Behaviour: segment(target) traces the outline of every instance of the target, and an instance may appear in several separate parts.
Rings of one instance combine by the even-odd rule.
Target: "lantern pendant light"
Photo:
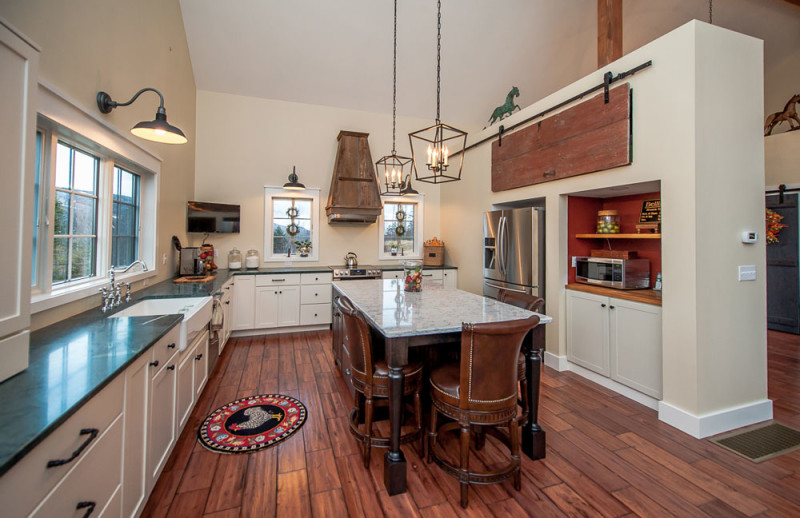
[[[440,105],[441,37],[441,0],[437,0],[437,68],[436,117],[434,125],[408,134],[412,151],[412,164],[416,179],[420,181],[437,184],[460,180],[467,133],[441,122],[440,117]],[[457,156],[455,160],[450,159]]]
[[[397,0],[394,0],[394,29],[393,52],[393,102],[392,125],[392,149],[391,154],[383,157],[376,162],[376,172],[378,176],[378,182],[385,185],[380,195],[412,195],[419,194],[410,186],[411,165],[412,159],[408,157],[398,156],[396,150],[396,107],[397,73]]]

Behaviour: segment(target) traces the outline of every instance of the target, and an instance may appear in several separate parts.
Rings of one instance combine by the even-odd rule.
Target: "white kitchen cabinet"
[[[223,321],[222,328],[219,332],[218,337],[219,342],[217,354],[221,354],[230,336],[233,326],[232,317],[233,319],[233,306],[234,278],[231,278],[222,285],[222,295],[220,298],[220,302],[222,306],[223,314]]]
[[[290,286],[280,285],[282,286],[260,286],[256,288],[255,301],[255,328],[268,328],[292,326],[300,325],[300,290],[298,285]]]
[[[423,266],[423,290],[425,285],[436,286],[442,286],[455,289],[457,286],[457,269],[425,269]],[[393,270],[391,271],[382,271],[382,279],[402,279],[404,274],[403,270]]]
[[[194,388],[195,396],[194,401],[196,403],[208,379],[208,366],[209,344],[209,336],[207,332],[202,335],[193,351],[192,356],[194,367]]]
[[[235,275],[232,300],[232,304],[234,308],[232,322],[232,330],[247,330],[255,328],[255,275]]]
[[[166,462],[176,437],[176,389],[177,375],[176,354],[166,361],[158,364],[154,361],[149,364],[151,368],[150,396],[148,413],[147,462],[148,492],[152,489]]]
[[[401,279],[403,276],[403,270],[393,270],[391,271],[383,271],[382,274],[382,279]]]
[[[610,378],[656,399],[660,399],[662,395],[662,367],[661,306],[646,304],[567,289],[567,356],[569,361]]]
[[[453,269],[442,270],[443,282],[442,284],[445,288],[456,289],[457,287],[457,270]]]
[[[194,357],[192,353],[195,348],[191,346],[181,353],[176,361],[178,365],[177,369],[176,390],[176,436],[179,435],[190,414],[193,407],[195,393],[194,390]]]
[[[150,376],[150,368],[149,364],[152,359],[152,354],[145,353],[128,368],[125,373],[124,434],[123,468],[122,507],[122,517],[139,516],[146,502],[147,490],[146,464],[147,404]],[[177,326],[171,333],[177,334]]]
[[[311,325],[330,324],[332,312],[331,300],[332,290],[331,286],[332,278],[332,273],[326,273],[316,274],[301,274],[300,319],[300,325]]]
[[[0,280],[0,333],[0,382],[27,368],[28,364],[31,284],[31,255],[33,202],[34,198],[33,189],[35,165],[36,102],[39,50],[16,31],[8,27],[0,19],[0,92],[0,111],[3,115],[3,136],[0,140],[0,176],[3,180],[3,188],[0,194],[0,240],[11,253],[4,254],[3,273]]]

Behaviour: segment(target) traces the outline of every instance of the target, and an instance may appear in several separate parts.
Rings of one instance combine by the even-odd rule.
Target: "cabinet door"
[[[400,271],[383,271],[382,274],[382,279],[401,279],[403,275],[403,270],[398,270]]]
[[[278,326],[278,308],[279,290],[283,288],[267,286],[255,288],[255,319],[253,328],[273,328]]]
[[[139,515],[146,501],[147,492],[145,467],[147,420],[147,400],[150,377],[149,363],[152,358],[152,353],[146,353],[125,371],[124,433],[123,468],[122,517],[133,517]]]
[[[300,286],[285,286],[279,288],[279,300],[277,316],[278,321],[277,324],[279,327],[290,326],[295,326],[300,324]]]
[[[167,459],[175,438],[175,424],[176,366],[173,359],[168,365],[164,365],[151,380],[151,385],[149,407],[149,431],[147,439],[148,445],[148,460],[147,464],[148,476],[148,491],[152,489]]]
[[[662,372],[661,307],[618,299],[609,298],[611,360],[611,378],[645,394],[658,399],[662,398]]]
[[[443,278],[443,284],[445,288],[456,289],[457,287],[457,270],[451,269],[453,270],[443,270],[442,274]]]
[[[232,330],[247,330],[255,328],[254,322],[256,309],[254,304],[255,290],[255,276],[249,275],[235,275],[233,294],[233,321]]]
[[[201,338],[198,344],[192,359],[194,366],[194,381],[195,401],[197,401],[206,383],[208,376],[209,337],[207,331]]]
[[[610,376],[608,313],[608,298],[592,294],[567,290],[567,354],[568,360],[576,364],[606,376]]]
[[[177,371],[176,392],[176,412],[177,416],[176,425],[176,435],[179,435],[192,410],[194,401],[194,359],[196,347],[186,351],[186,355],[182,355]]]

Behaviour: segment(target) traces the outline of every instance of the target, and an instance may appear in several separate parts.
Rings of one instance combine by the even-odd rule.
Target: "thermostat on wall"
[[[746,231],[742,232],[742,242],[745,243],[756,243],[758,239],[758,233],[754,231]]]

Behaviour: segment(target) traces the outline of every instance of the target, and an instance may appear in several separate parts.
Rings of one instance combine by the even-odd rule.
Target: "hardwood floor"
[[[762,516],[800,516],[800,450],[756,465],[705,440],[697,440],[657,420],[656,412],[573,374],[544,368],[540,421],[547,432],[547,459],[535,462],[523,456],[523,490],[517,493],[509,481],[500,485],[472,486],[468,510],[460,508],[458,483],[435,466],[423,463],[412,446],[403,447],[408,463],[408,494],[389,497],[382,483],[382,450],[373,451],[371,469],[365,470],[346,422],[352,401],[333,363],[330,332],[235,338],[227,346],[146,506],[143,516],[204,517],[404,516],[438,517],[461,516],[708,516],[717,517]],[[196,440],[197,427],[209,412],[241,396],[278,392],[299,398],[308,408],[308,421],[296,436],[270,449],[244,455],[221,455],[206,450]],[[800,336],[769,332],[769,396],[774,402],[775,419],[800,429]],[[470,459],[478,464],[491,464],[501,452],[491,438],[484,449]]]

